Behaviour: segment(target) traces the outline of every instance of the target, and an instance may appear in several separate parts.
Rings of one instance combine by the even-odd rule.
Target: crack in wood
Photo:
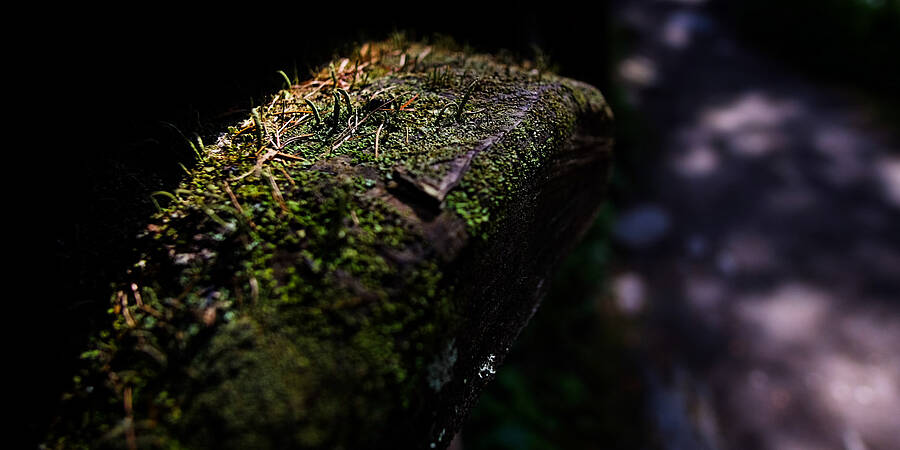
[[[425,202],[437,207],[442,203],[451,190],[459,184],[476,156],[499,142],[510,132],[516,129],[524,120],[526,115],[540,98],[551,87],[544,85],[535,90],[526,91],[524,97],[528,104],[518,107],[512,114],[514,120],[512,124],[504,129],[478,142],[464,154],[446,161],[449,166],[448,173],[439,180],[435,180],[424,177],[419,178],[410,173],[406,168],[399,166],[394,168],[394,175],[410,187],[419,191],[419,195],[414,195],[421,200],[422,194],[432,200]],[[434,165],[439,165],[446,162],[442,161]]]

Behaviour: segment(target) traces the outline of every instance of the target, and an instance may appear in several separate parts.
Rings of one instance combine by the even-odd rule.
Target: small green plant
[[[182,137],[187,144],[191,147],[199,161],[204,161],[203,152],[203,146],[202,141],[198,135],[194,135],[197,142],[193,141],[186,136],[174,125],[168,122],[159,122],[162,124],[174,130],[178,135]]]
[[[316,121],[316,126],[321,125],[321,117],[318,109],[316,105],[312,101],[308,99],[304,99],[305,103],[309,106],[313,113]]]
[[[440,111],[436,120],[436,123],[440,123],[441,120],[444,114],[450,107],[456,108],[457,112],[459,108],[458,103],[454,102],[450,102],[444,106]]]
[[[155,197],[160,195],[166,197],[170,199],[174,202],[180,201],[180,199],[173,194],[166,191],[156,191],[152,193],[151,192],[150,197],[151,201],[160,213],[162,209]]]
[[[351,82],[350,89],[352,90],[355,86],[357,81],[358,75],[359,60],[358,57],[355,61],[353,72],[353,78]]]
[[[337,91],[333,92],[334,100],[332,119],[334,128],[337,129],[340,123],[340,97]]]
[[[333,63],[330,63],[330,73],[333,85],[332,89],[335,90],[339,87],[337,78],[335,68]]]
[[[544,74],[558,71],[558,67],[553,64],[549,54],[540,47],[536,45],[532,45],[532,50],[534,54],[534,64],[537,71],[539,80],[543,79]]]
[[[390,35],[390,44],[392,48],[399,50],[405,51],[409,44],[409,42],[405,32],[403,31],[395,31]]]
[[[437,89],[446,87],[452,85],[454,80],[454,74],[447,66],[441,67],[433,66],[428,82],[430,89]]]
[[[349,94],[345,89],[339,88],[337,91],[344,100],[345,101],[348,113],[348,117],[352,117],[354,114],[354,109],[351,103],[351,100]]]
[[[204,150],[205,148],[202,139],[198,133],[192,132],[190,136],[194,139],[188,141],[195,153],[202,162],[203,159]]]
[[[441,109],[435,122],[439,124],[447,110],[451,108],[455,108],[455,119],[457,123],[461,123],[465,112],[465,107],[470,99],[475,86],[480,81],[480,77],[468,85],[463,95],[463,98],[458,102],[449,102]]]
[[[288,76],[284,71],[280,70],[276,72],[282,76],[284,80],[286,85],[286,89],[289,90],[292,88],[293,84]]]
[[[459,104],[457,108],[456,115],[456,121],[461,124],[466,104],[470,98],[475,86],[480,80],[480,78],[476,78],[466,89],[463,98]]]

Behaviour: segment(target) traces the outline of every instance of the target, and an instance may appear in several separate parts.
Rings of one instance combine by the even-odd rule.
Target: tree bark
[[[112,288],[111,325],[97,334],[47,441],[49,447],[305,448],[446,448],[548,289],[548,277],[593,220],[604,197],[611,159],[612,115],[601,94],[592,86],[491,57],[418,44],[372,43],[321,71],[315,79],[289,87],[208,146],[197,145],[200,161],[176,192],[155,195],[161,209],[150,221],[141,239],[143,256]]]

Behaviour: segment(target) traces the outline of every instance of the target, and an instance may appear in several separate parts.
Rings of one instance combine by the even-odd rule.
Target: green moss
[[[582,111],[603,106],[602,99],[561,79],[498,63],[489,57],[434,50],[426,59],[422,45],[405,43],[402,52],[382,44],[370,44],[367,66],[358,73],[348,73],[354,65],[339,61],[296,90],[283,91],[205,149],[204,161],[161,206],[142,236],[142,258],[112,290],[111,324],[82,356],[87,365],[77,378],[65,410],[48,443],[52,447],[125,446],[130,432],[145,446],[170,448],[220,446],[237,448],[300,447],[353,448],[354,440],[372,436],[427,401],[429,387],[446,384],[447,367],[427,369],[439,354],[456,361],[445,341],[453,332],[461,305],[418,216],[393,193],[402,177],[436,199],[437,209],[455,213],[470,236],[486,240],[499,230],[511,198],[525,191],[542,166],[571,134]],[[458,121],[438,118],[442,109],[451,102],[463,104]]]

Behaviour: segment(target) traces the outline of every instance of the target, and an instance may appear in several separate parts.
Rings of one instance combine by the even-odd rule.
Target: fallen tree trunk
[[[160,207],[141,238],[143,256],[112,291],[111,327],[98,333],[46,443],[50,447],[199,448],[445,448],[538,305],[552,271],[592,221],[603,198],[610,163],[612,114],[599,92],[589,85],[487,57],[420,45],[365,44],[354,57],[337,61],[313,80],[289,87],[209,146],[196,145],[201,160],[176,192],[155,195]]]

